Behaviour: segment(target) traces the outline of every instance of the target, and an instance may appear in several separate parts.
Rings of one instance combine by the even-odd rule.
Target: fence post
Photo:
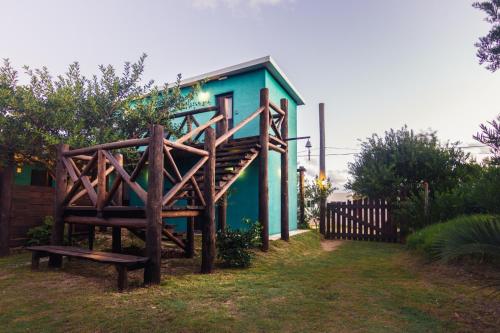
[[[281,239],[287,241],[289,240],[289,210],[288,167],[288,155],[289,151],[288,146],[292,141],[288,141],[286,147],[283,147],[285,152],[281,154]],[[284,98],[280,100],[280,107],[282,111],[284,111],[283,119],[281,127],[281,134],[282,140],[286,140],[288,137],[288,100]]]
[[[54,217],[54,223],[52,228],[51,243],[53,245],[62,245],[63,241],[64,225],[64,208],[63,203],[67,189],[67,171],[64,165],[63,158],[64,158],[63,153],[69,150],[69,146],[66,144],[59,144],[57,148],[56,177],[55,181],[56,185],[55,192]],[[49,258],[49,266],[54,267],[60,267],[62,263],[62,257],[58,255],[51,255]]]
[[[205,150],[209,153],[209,157],[205,165],[204,176],[204,187],[206,207],[205,208],[205,220],[203,221],[202,232],[202,256],[201,273],[211,273],[213,269],[216,249],[215,246],[215,137],[214,130],[209,126],[205,131]]]
[[[145,284],[159,284],[161,281],[161,239],[163,224],[161,215],[162,209],[163,181],[164,158],[163,151],[164,130],[163,126],[155,125],[151,129],[149,148],[148,183],[148,189],[146,207],[146,216],[147,220],[146,233],[146,251],[149,262],[144,271],[144,280]]]
[[[304,226],[306,222],[305,219],[305,203],[304,182],[304,174],[306,170],[305,168],[301,166],[298,170],[299,174],[299,203],[300,219],[300,223]]]
[[[9,255],[10,251],[9,247],[10,237],[10,215],[12,203],[12,195],[14,179],[14,168],[15,170],[14,154],[10,153],[8,156],[7,164],[4,169],[1,175],[0,201],[0,257],[3,256]]]
[[[266,87],[260,90],[260,106],[265,108],[260,115],[260,144],[259,175],[259,221],[262,226],[262,232],[261,236],[262,240],[262,251],[268,251],[269,247],[269,199],[268,176],[268,165],[269,143],[269,91]]]

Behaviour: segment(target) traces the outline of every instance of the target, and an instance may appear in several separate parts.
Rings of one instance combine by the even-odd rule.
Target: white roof
[[[267,69],[295,101],[299,105],[304,105],[304,101],[303,98],[284,73],[279,67],[271,56],[267,56],[252,60],[242,63],[217,70],[200,75],[185,79],[180,82],[181,87],[190,86],[202,80],[215,80],[224,77],[243,73],[263,68]]]

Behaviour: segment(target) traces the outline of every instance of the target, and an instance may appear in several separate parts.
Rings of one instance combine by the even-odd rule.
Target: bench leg
[[[116,265],[116,268],[118,272],[118,290],[121,292],[127,289],[128,287],[128,278],[127,274],[128,270],[126,266],[120,265]]]
[[[51,254],[50,253],[49,258],[48,266],[54,268],[58,268],[62,267],[62,256],[57,254]]]
[[[31,269],[33,270],[38,270],[39,268],[40,258],[40,254],[38,252],[35,251],[33,252],[32,253]]]
[[[94,241],[95,235],[95,226],[91,225],[89,225],[88,232],[88,246],[89,250],[93,250]]]
[[[119,227],[113,227],[112,230],[112,251],[116,253],[120,253],[121,251],[121,228]]]

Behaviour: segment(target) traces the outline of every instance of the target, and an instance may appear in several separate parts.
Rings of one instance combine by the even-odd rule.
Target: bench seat
[[[32,269],[35,270],[39,268],[39,261],[41,257],[54,256],[57,258],[53,261],[60,263],[63,256],[82,259],[107,264],[115,265],[118,272],[118,289],[121,291],[127,288],[128,284],[127,275],[128,270],[132,270],[144,268],[148,262],[148,258],[144,257],[114,253],[95,251],[76,247],[66,246],[49,246],[35,246],[27,247],[27,250],[32,251]]]

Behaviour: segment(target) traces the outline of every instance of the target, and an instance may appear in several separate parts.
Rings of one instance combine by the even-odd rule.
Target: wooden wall
[[[26,186],[14,185],[12,199],[12,206],[10,214],[10,247],[15,247],[24,245],[27,239],[27,233],[29,229],[42,223],[44,217],[53,215],[54,195],[54,188],[50,187],[30,186]]]

